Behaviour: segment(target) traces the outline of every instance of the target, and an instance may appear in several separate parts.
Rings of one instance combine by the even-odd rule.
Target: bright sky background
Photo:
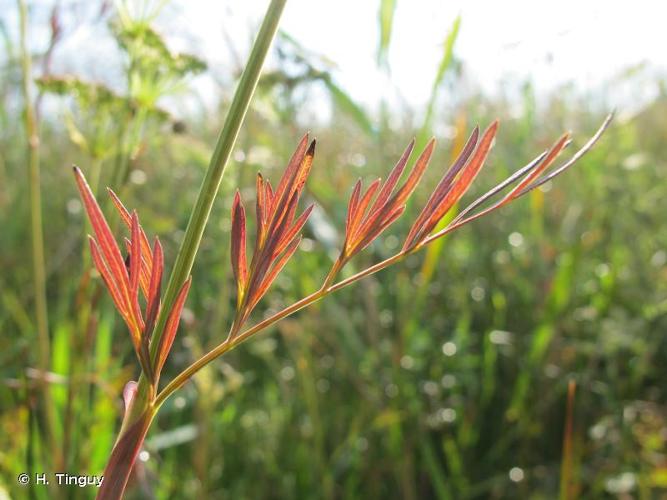
[[[442,51],[443,40],[457,14],[462,14],[462,24],[455,52],[465,63],[467,72],[488,92],[497,91],[501,81],[521,82],[531,78],[539,95],[550,91],[565,82],[574,82],[582,92],[604,92],[611,106],[635,106],[653,97],[658,87],[648,75],[667,74],[666,2],[645,0],[629,2],[594,0],[563,0],[547,2],[523,0],[488,1],[476,0],[398,0],[390,52],[391,82],[375,65],[378,36],[377,14],[379,2],[375,0],[289,0],[281,24],[284,30],[314,52],[325,55],[337,64],[336,79],[353,97],[373,110],[381,96],[396,91],[412,105],[421,106],[426,102]],[[177,23],[188,31],[212,65],[223,65],[229,62],[228,46],[221,29],[223,22],[230,38],[241,41],[237,48],[247,50],[249,27],[256,26],[268,2],[233,0],[214,2],[177,0],[171,11],[179,13]],[[645,63],[644,77],[622,84],[602,85],[641,63]]]
[[[456,16],[462,15],[462,24],[455,50],[457,57],[463,60],[466,76],[488,93],[497,93],[503,84],[506,91],[531,79],[539,96],[547,94],[566,82],[573,82],[582,94],[592,95],[621,110],[635,110],[653,98],[659,90],[655,75],[667,76],[666,30],[667,2],[653,0],[615,1],[591,0],[562,0],[546,2],[523,0],[398,0],[389,57],[391,75],[379,70],[376,64],[379,0],[288,0],[281,24],[282,29],[314,53],[323,55],[336,64],[335,79],[354,99],[371,111],[376,110],[382,97],[389,102],[404,102],[418,110],[425,106],[442,52],[443,42]],[[244,60],[269,0],[171,0],[156,25],[171,48],[195,53],[207,61],[213,75],[225,75],[233,59],[230,40],[240,60]],[[59,47],[54,63],[54,72],[71,72],[93,80],[113,75],[115,44],[84,24]],[[196,88],[206,101],[206,95],[215,97],[209,76],[196,82]],[[620,78],[628,69],[642,65],[631,77]],[[40,0],[35,3],[50,8],[52,1]],[[14,15],[9,15],[6,23],[12,27]]]

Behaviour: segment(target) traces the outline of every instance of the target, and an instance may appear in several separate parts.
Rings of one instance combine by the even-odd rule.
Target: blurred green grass
[[[210,366],[165,405],[148,439],[129,497],[342,498],[553,498],[558,495],[568,381],[576,380],[573,443],[573,486],[581,498],[658,498],[667,493],[666,409],[667,235],[663,222],[667,208],[667,97],[664,93],[634,115],[622,112],[598,145],[572,170],[542,190],[447,237],[441,246],[417,255],[290,318]],[[264,80],[240,138],[193,272],[193,286],[176,345],[165,370],[166,380],[225,336],[234,298],[229,267],[229,209],[234,188],[251,191],[256,170],[275,179],[304,129],[311,128],[319,143],[306,194],[320,207],[306,229],[306,239],[258,310],[275,310],[314,290],[326,273],[344,221],[347,198],[355,180],[386,174],[411,136],[424,133],[408,124],[410,112],[389,111],[371,122],[332,80],[308,70],[298,84],[308,89],[323,81],[332,85],[333,117],[326,125],[294,120],[300,98],[293,80],[277,71]],[[68,471],[99,474],[112,444],[121,411],[120,388],[137,373],[129,340],[106,295],[94,295],[96,276],[86,283],[83,215],[71,176],[71,163],[87,168],[92,159],[74,145],[61,119],[47,116],[42,125],[42,166],[54,402]],[[0,146],[0,304],[0,490],[23,499],[14,477],[25,470],[46,471],[43,426],[36,408],[35,358],[26,178],[22,130],[7,125],[18,121],[20,112],[8,104],[15,91],[15,79],[3,83]],[[453,125],[459,135],[439,139],[439,147],[412,205],[390,232],[350,265],[359,268],[391,254],[448,162],[454,143],[475,124],[501,117],[499,138],[476,189],[479,193],[531,159],[565,129],[572,129],[576,148],[593,132],[608,110],[566,89],[537,104],[527,84],[520,114],[509,99],[474,94],[457,100],[447,115],[428,118]],[[123,199],[141,212],[144,228],[162,238],[168,263],[172,261],[227,104],[223,97],[218,108],[174,126],[159,120],[146,122],[139,154],[132,157]],[[114,183],[113,161],[101,162],[101,185]],[[67,498],[88,498],[92,492],[72,489]],[[47,490],[31,489],[36,498],[48,498]]]

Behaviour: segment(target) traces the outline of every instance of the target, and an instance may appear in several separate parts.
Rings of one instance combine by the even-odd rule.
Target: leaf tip
[[[316,139],[313,139],[310,144],[308,149],[306,153],[307,156],[309,156],[313,157],[315,152],[316,142],[317,142]]]

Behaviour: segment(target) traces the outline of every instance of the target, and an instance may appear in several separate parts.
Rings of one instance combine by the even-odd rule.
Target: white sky
[[[282,29],[312,51],[324,55],[337,64],[336,80],[357,100],[370,109],[375,109],[381,94],[397,91],[408,103],[420,107],[426,102],[442,51],[443,41],[456,15],[462,14],[462,23],[456,48],[456,55],[463,60],[467,71],[486,91],[493,92],[503,80],[519,83],[531,78],[539,94],[545,93],[566,82],[574,82],[582,92],[601,92],[604,83],[641,63],[647,63],[643,74],[667,74],[666,34],[667,2],[644,0],[633,1],[565,0],[546,2],[523,0],[488,1],[476,0],[398,0],[390,51],[391,83],[375,65],[378,35],[378,0],[288,0],[281,24]],[[221,29],[223,25],[239,51],[247,52],[249,28],[256,27],[268,2],[233,0],[210,2],[199,0],[177,0],[169,13],[178,13],[177,22],[190,36],[213,67],[229,63],[229,50]],[[631,106],[650,99],[658,90],[652,78],[646,76],[627,85],[604,85],[605,96],[613,106]]]
[[[376,110],[381,99],[396,103],[402,100],[417,110],[424,109],[442,53],[443,42],[456,16],[462,15],[461,28],[455,50],[457,57],[463,61],[466,75],[488,93],[497,92],[502,82],[517,86],[529,79],[533,82],[538,96],[547,94],[565,83],[573,82],[581,93],[591,95],[620,110],[637,108],[655,96],[658,90],[655,75],[667,76],[666,34],[667,2],[656,0],[613,1],[593,0],[562,0],[545,2],[524,0],[398,0],[389,55],[391,76],[378,69],[376,63],[379,0],[288,0],[281,24],[282,29],[311,51],[336,63],[335,80],[358,102],[371,111]],[[207,61],[212,74],[225,75],[232,61],[230,39],[240,59],[244,61],[269,0],[171,0],[156,25],[171,48],[195,53]],[[53,71],[75,73],[87,78],[108,80],[119,73],[115,44],[84,24],[77,29],[57,51]],[[207,95],[215,97],[211,83],[204,78],[195,83],[205,102]],[[644,68],[629,78],[622,79],[618,76],[643,62]],[[47,33],[33,27],[36,47]],[[53,4],[53,0],[36,0],[34,4],[47,8]],[[5,18],[10,29],[15,23],[15,12]],[[45,19],[32,20],[42,27]]]

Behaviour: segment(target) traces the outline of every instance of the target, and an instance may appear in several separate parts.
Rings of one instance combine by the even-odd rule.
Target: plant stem
[[[254,334],[268,327],[286,317],[318,301],[326,296],[363,278],[379,271],[403,259],[407,255],[406,251],[399,253],[362,271],[331,286],[325,286],[260,322],[239,334],[226,340],[194,362],[171,381],[156,397],[155,404],[157,408],[176,390],[189,380],[195,373],[212,361],[235,347]]]
[[[168,314],[172,307],[180,288],[190,273],[215,199],[231,153],[260,76],[260,72],[272,41],[275,35],[286,0],[272,0],[268,8],[247,63],[239,82],[222,130],[219,137],[188,224],[168,282],[161,311],[157,321],[150,347],[151,359],[155,361]]]
[[[563,443],[560,480],[560,492],[559,496],[561,500],[569,500],[576,497],[572,482],[573,462],[573,440],[574,426],[573,422],[574,408],[574,401],[576,389],[576,382],[572,379],[568,382],[566,416]]]
[[[198,248],[231,153],[259,79],[262,66],[276,32],[281,15],[287,0],[272,0],[260,28],[246,66],[236,89],[234,97],[218,140],[189,221],[169,279],[160,313],[155,326],[150,346],[151,364],[155,366],[159,347],[169,313],[172,309],[180,288],[190,274]],[[104,491],[98,492],[98,498],[120,498],[123,492],[137,454],[159,405],[155,404],[155,392],[157,381],[151,382],[147,373],[142,372],[133,401],[125,416],[121,430],[105,472]],[[118,466],[119,457],[125,459],[122,468]]]
[[[436,240],[466,224],[483,216],[500,207],[504,204],[504,200],[503,200],[467,218],[462,218],[468,211],[467,209],[440,231],[430,235],[413,247],[401,251],[393,256],[335,284],[330,285],[346,261],[344,256],[339,257],[331,270],[327,275],[321,288],[317,291],[309,295],[251,327],[240,334],[231,336],[205,355],[198,359],[172,380],[156,397],[155,404],[159,407],[173,392],[179,388],[205,365],[232,349],[252,335],[286,317],[304,308],[326,296],[367,276],[375,273],[401,260],[408,255],[416,252]],[[594,136],[567,162],[555,171],[532,184],[519,194],[519,196],[544,183],[544,179],[551,178],[566,169],[583,156],[595,143],[606,129],[613,116],[613,112],[605,120]]]
[[[29,175],[29,190],[31,221],[33,279],[38,343],[38,365],[42,375],[42,393],[46,422],[46,429],[49,435],[50,444],[55,445],[55,416],[54,409],[50,395],[50,387],[45,378],[50,366],[50,343],[48,327],[48,322],[44,244],[40,176],[39,135],[37,119],[30,86],[32,77],[31,57],[28,46],[28,10],[25,0],[18,0],[20,31],[20,43],[22,74],[22,92],[25,106],[24,123],[28,144],[27,152]],[[54,463],[59,466],[59,461],[58,447],[52,446],[55,456]]]

